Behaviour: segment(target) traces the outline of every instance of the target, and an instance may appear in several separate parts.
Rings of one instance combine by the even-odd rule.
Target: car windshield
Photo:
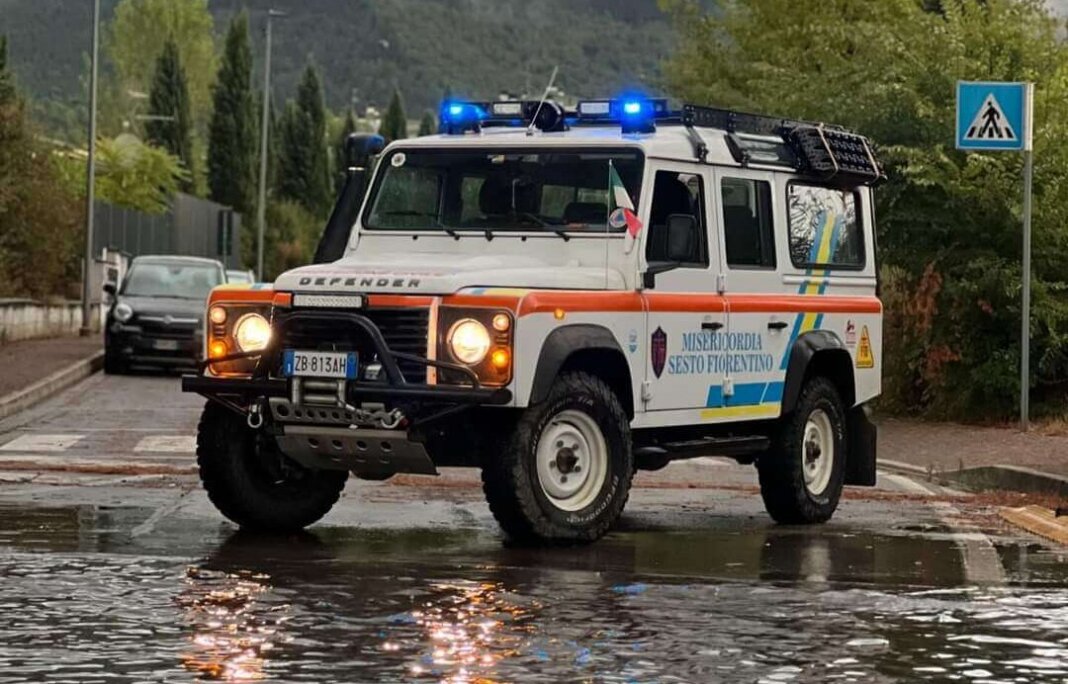
[[[609,228],[608,214],[618,206],[613,186],[621,183],[635,209],[642,176],[642,154],[631,149],[579,150],[511,150],[482,148],[459,150],[396,150],[381,161],[382,168],[364,220],[365,227],[376,230],[454,230],[606,232],[622,232],[626,227],[618,220]]]
[[[227,271],[227,281],[231,283],[254,283],[252,276],[248,273],[243,271]]]
[[[213,287],[222,283],[222,274],[219,269],[207,264],[195,264],[174,262],[134,263],[125,281],[122,293],[129,296],[162,297],[197,299],[205,299]]]

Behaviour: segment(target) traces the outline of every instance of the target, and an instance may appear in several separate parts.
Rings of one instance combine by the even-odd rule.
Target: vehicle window
[[[613,167],[636,210],[643,163],[641,153],[633,150],[529,151],[482,149],[397,151],[383,161],[363,224],[371,230],[444,229],[548,231],[623,232],[626,226],[608,228],[611,173]]]
[[[863,267],[864,262],[864,251],[863,238],[858,213],[858,199],[856,191],[845,191],[818,186],[795,183],[788,188],[789,231],[791,260],[796,267],[832,267],[852,269]]]
[[[770,182],[746,179],[723,178],[721,184],[721,198],[723,210],[725,253],[728,265],[733,268],[775,268],[776,264]]]
[[[197,299],[205,299],[214,287],[222,283],[222,274],[220,270],[209,265],[170,263],[139,263],[135,262],[129,272],[121,293],[128,296],[163,297]]]
[[[646,252],[647,262],[668,261],[668,240],[667,225],[670,216],[680,214],[693,216],[697,223],[700,237],[697,244],[692,245],[691,256],[682,263],[684,267],[703,268],[708,266],[707,234],[705,216],[704,184],[701,175],[662,170],[656,173],[650,211]]]

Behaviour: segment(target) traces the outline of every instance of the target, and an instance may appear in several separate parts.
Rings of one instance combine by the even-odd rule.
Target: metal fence
[[[100,202],[94,206],[94,252],[99,255],[105,248],[125,252],[132,256],[151,254],[171,254],[217,258],[230,268],[241,268],[241,215],[222,205],[178,192],[169,210],[161,214],[149,214]]]

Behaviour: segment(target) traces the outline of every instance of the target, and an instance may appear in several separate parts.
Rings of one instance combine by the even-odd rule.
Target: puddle
[[[803,681],[944,681],[951,678],[1028,681],[1068,677],[1068,579],[1063,558],[1042,547],[1023,544],[998,547],[1010,584],[998,587],[966,587],[957,544],[943,535],[877,534],[840,525],[801,529],[772,527],[619,533],[587,549],[507,549],[489,529],[390,531],[331,528],[283,539],[231,534],[218,524],[172,522],[146,538],[131,535],[150,510],[96,507],[0,509],[0,681],[222,681],[397,682],[599,681],[612,682]]]

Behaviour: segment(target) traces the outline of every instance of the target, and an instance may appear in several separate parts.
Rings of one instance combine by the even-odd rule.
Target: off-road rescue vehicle
[[[507,534],[516,540],[566,542],[595,540],[607,531],[623,510],[635,469],[659,469],[675,458],[722,454],[756,466],[766,510],[781,523],[818,523],[831,518],[845,484],[872,485],[875,480],[875,431],[864,406],[880,393],[881,329],[872,189],[882,175],[866,138],[834,126],[692,106],[670,111],[666,100],[625,99],[582,101],[571,111],[551,102],[446,103],[441,110],[441,134],[390,144],[365,136],[351,140],[358,159],[321,240],[315,264],[289,271],[269,286],[218,286],[206,309],[205,362],[182,386],[209,399],[199,426],[198,458],[203,485],[219,511],[242,526],[275,530],[302,528],[320,519],[335,504],[349,474],[376,481],[400,473],[435,474],[442,465],[480,467],[488,505]]]

